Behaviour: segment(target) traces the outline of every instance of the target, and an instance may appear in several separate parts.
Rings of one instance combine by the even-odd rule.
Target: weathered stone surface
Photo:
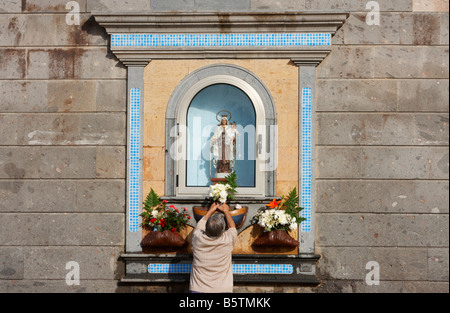
[[[124,239],[124,215],[115,213],[106,214],[96,213],[57,213],[53,214],[33,213],[3,213],[0,222],[2,230],[2,236],[0,239],[0,245],[9,246],[15,245],[34,246],[38,245],[55,246],[106,246],[123,245]]]
[[[64,0],[27,0],[23,2],[23,12],[42,12],[40,13],[47,12],[70,12],[73,10],[71,6],[67,7],[67,3],[70,1]],[[87,0],[75,0],[78,4],[79,12],[86,12],[86,6]]]
[[[106,46],[108,37],[105,30],[95,22],[91,15],[85,14],[79,14],[80,25],[69,25],[66,21],[66,15],[60,14],[30,14],[26,15],[14,14],[2,14],[0,17],[0,46],[80,46],[95,45]],[[41,36],[44,32],[47,36]]]
[[[82,286],[84,280],[97,279],[116,279],[117,271],[117,262],[120,253],[120,249],[115,247],[33,247],[24,253],[25,264],[24,277],[26,280],[33,279],[48,279],[65,280],[67,275],[71,269],[66,269],[66,263],[73,261],[79,263],[80,275],[80,286]]]
[[[317,129],[318,137],[317,144],[322,145],[413,145],[448,145],[449,130],[448,126],[449,122],[448,114],[383,114],[335,113],[317,114]]]
[[[121,180],[15,180],[0,180],[0,212],[47,212],[51,213],[64,212],[124,212],[125,204],[125,182]]]
[[[130,0],[126,1],[118,0],[87,0],[87,12],[122,12],[131,11],[142,12],[150,10],[150,2],[152,1],[146,0]]]
[[[304,11],[306,8],[306,4],[307,0],[275,0],[277,1],[271,0],[250,0],[251,10],[259,10],[257,11],[265,10],[277,10],[281,11],[292,10],[297,10]]]
[[[449,45],[449,16],[448,12],[447,14],[443,13],[445,14],[441,14],[441,42],[439,42],[443,45]]]
[[[124,147],[47,147],[10,147],[4,146],[0,148],[0,178],[18,179],[29,178],[125,178],[125,151]]]
[[[407,47],[398,46],[394,47],[377,47],[373,62],[374,66],[374,73],[375,77],[406,78],[448,78],[449,74],[449,51],[448,47],[438,46],[427,46]]]
[[[416,47],[404,46],[335,46],[329,55],[318,67],[318,78],[448,78],[449,74],[448,69],[448,48],[441,46],[418,46]]]
[[[411,112],[415,111],[422,112],[420,111],[433,112],[449,112],[449,81],[441,79],[437,80],[431,79],[413,79],[409,80],[398,80],[398,111],[407,111]]]
[[[22,10],[22,0],[4,0],[0,2],[0,13],[17,12],[21,12]]]
[[[76,207],[77,183],[74,181],[67,181],[63,180],[57,181],[52,180],[48,181],[44,180],[0,180],[0,212],[54,212],[73,211]],[[82,211],[83,207],[79,206],[77,210]]]
[[[125,168],[126,162],[125,147],[98,147],[96,153],[96,178],[125,178]]]
[[[125,115],[122,113],[78,114],[73,113],[69,114],[51,114],[47,115],[37,114],[14,114],[0,115],[0,129],[5,127],[4,131],[13,135],[6,138],[5,145],[125,145]]]
[[[317,165],[316,178],[323,178],[350,179],[352,178],[365,179],[448,179],[449,175],[449,158],[448,149],[441,147],[391,147],[319,147],[317,150]]]
[[[23,249],[20,247],[0,247],[0,280],[4,280],[9,279],[11,280],[16,279],[23,279],[24,267],[24,260]]]
[[[367,5],[368,1],[348,0],[339,1],[329,0],[323,0],[319,1],[315,0],[306,0],[306,8],[312,10],[337,11],[368,11],[372,10],[370,6],[368,8]],[[411,0],[399,0],[395,1],[383,0],[376,1],[378,2],[380,8],[380,12],[389,11],[412,11],[412,5]]]
[[[344,39],[344,44],[397,44],[400,42],[399,25],[400,18],[397,13],[383,12],[380,16],[380,25],[369,25],[366,20],[367,13],[352,13],[346,21],[343,27]]]
[[[346,214],[342,213],[330,214],[316,213],[317,229],[317,233],[316,242],[318,246],[347,247],[363,246],[372,247],[396,247],[400,246],[409,247],[448,247],[449,242],[448,223],[448,214],[370,214]],[[426,272],[426,260],[420,264]]]
[[[126,80],[64,80],[34,81],[0,81],[0,95],[2,99],[0,102],[0,112],[6,113],[35,112],[125,112],[126,108]]]
[[[65,277],[55,280],[48,280],[44,278],[37,280],[0,280],[0,292],[5,293],[97,293],[100,291],[106,293],[114,293],[125,287],[118,286],[117,279],[102,280],[94,279],[96,280],[85,279],[81,278],[80,285],[67,285]],[[66,276],[70,271],[66,270]]]
[[[150,4],[151,4],[151,9],[157,11],[178,11],[195,10],[199,11],[206,10],[213,10],[217,11],[226,10],[234,11],[239,10],[246,10],[250,9],[250,0],[230,0],[226,1],[214,0],[152,0]]]
[[[400,14],[400,44],[407,45],[438,45],[442,42],[440,37],[441,30],[441,15],[421,13],[421,14],[413,13],[415,14]]]
[[[114,212],[121,213],[125,212],[125,180],[108,180],[99,180],[77,181],[76,185],[77,191],[76,196],[77,212],[102,212],[109,213]]]
[[[109,79],[126,77],[126,72],[124,66],[104,48],[87,49],[79,48],[63,48],[59,49],[28,49],[27,78],[40,79],[63,79],[86,78],[102,78]]]
[[[448,247],[446,248],[428,248],[428,280],[433,281],[444,281],[449,282],[449,251]]]
[[[373,181],[325,180],[327,181],[317,181],[316,204],[316,208],[317,212],[342,213],[346,212],[351,213],[359,212],[364,213],[422,213],[445,214],[449,214],[449,181]]]
[[[318,265],[318,270],[320,278],[329,279],[358,280],[365,281],[366,277],[370,270],[365,268],[367,263],[373,261],[378,262],[380,269],[380,281],[388,280],[399,281],[406,281],[427,280],[428,276],[426,262],[427,264],[427,248],[410,248],[360,247],[320,247],[321,258]]]
[[[413,0],[413,11],[418,12],[448,12],[449,10],[449,1],[447,0]]]
[[[0,79],[21,79],[25,77],[26,67],[26,55],[25,50],[18,49],[4,48],[0,48]]]
[[[397,111],[397,86],[398,82],[395,80],[365,80],[347,79],[343,80],[335,79],[318,79],[317,84],[316,111],[393,111]]]

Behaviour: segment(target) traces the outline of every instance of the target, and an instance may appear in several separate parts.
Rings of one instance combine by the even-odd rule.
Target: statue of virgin
[[[222,115],[221,121],[213,135],[210,140],[213,156],[213,163],[216,169],[216,173],[230,173],[233,171],[235,160],[234,156],[236,149],[235,150],[236,140],[236,131],[235,127],[228,125],[228,119],[226,115]]]

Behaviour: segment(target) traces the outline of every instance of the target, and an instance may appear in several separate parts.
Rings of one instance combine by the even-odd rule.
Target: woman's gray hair
[[[215,239],[220,237],[225,230],[226,225],[223,214],[214,214],[207,220],[206,224],[205,233],[208,237]]]

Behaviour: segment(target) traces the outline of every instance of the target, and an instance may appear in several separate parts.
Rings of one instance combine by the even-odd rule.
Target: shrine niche
[[[242,13],[227,14],[226,19],[220,14],[206,13],[95,14],[95,18],[111,36],[111,50],[128,68],[128,187],[126,253],[122,256],[126,264],[126,275],[122,282],[186,280],[189,275],[192,249],[190,236],[198,218],[192,218],[190,223],[179,233],[187,243],[172,249],[142,247],[141,243],[148,233],[142,226],[142,203],[151,189],[176,208],[185,208],[191,217],[202,215],[198,207],[208,207],[212,202],[211,186],[218,184],[232,184],[233,197],[221,199],[237,210],[245,207],[245,213],[239,212],[238,237],[233,253],[235,281],[277,281],[307,283],[318,283],[315,274],[315,264],[319,258],[314,249],[314,119],[315,67],[331,52],[331,38],[347,18],[347,14],[333,13]],[[253,221],[258,212],[270,205],[274,211],[284,195],[290,194],[292,190],[298,191],[296,218],[283,217],[285,238],[274,235],[272,239],[263,238],[264,228]],[[279,244],[263,246],[254,243],[271,241],[274,237]],[[235,185],[228,180],[235,175]]]

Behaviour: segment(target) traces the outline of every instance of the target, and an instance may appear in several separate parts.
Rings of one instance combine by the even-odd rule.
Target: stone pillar
[[[143,157],[143,123],[144,69],[147,63],[137,64],[128,65],[127,88],[127,186],[126,227],[126,253],[141,253],[143,249],[139,246],[142,239],[141,215],[143,199],[142,193]]]
[[[300,244],[299,251],[300,255],[305,254],[309,255],[314,254],[315,250],[315,159],[314,153],[315,149],[315,96],[316,64],[312,64],[294,61],[299,67],[299,162],[299,205],[304,208],[301,215],[307,219],[300,225],[299,234],[299,240]]]

